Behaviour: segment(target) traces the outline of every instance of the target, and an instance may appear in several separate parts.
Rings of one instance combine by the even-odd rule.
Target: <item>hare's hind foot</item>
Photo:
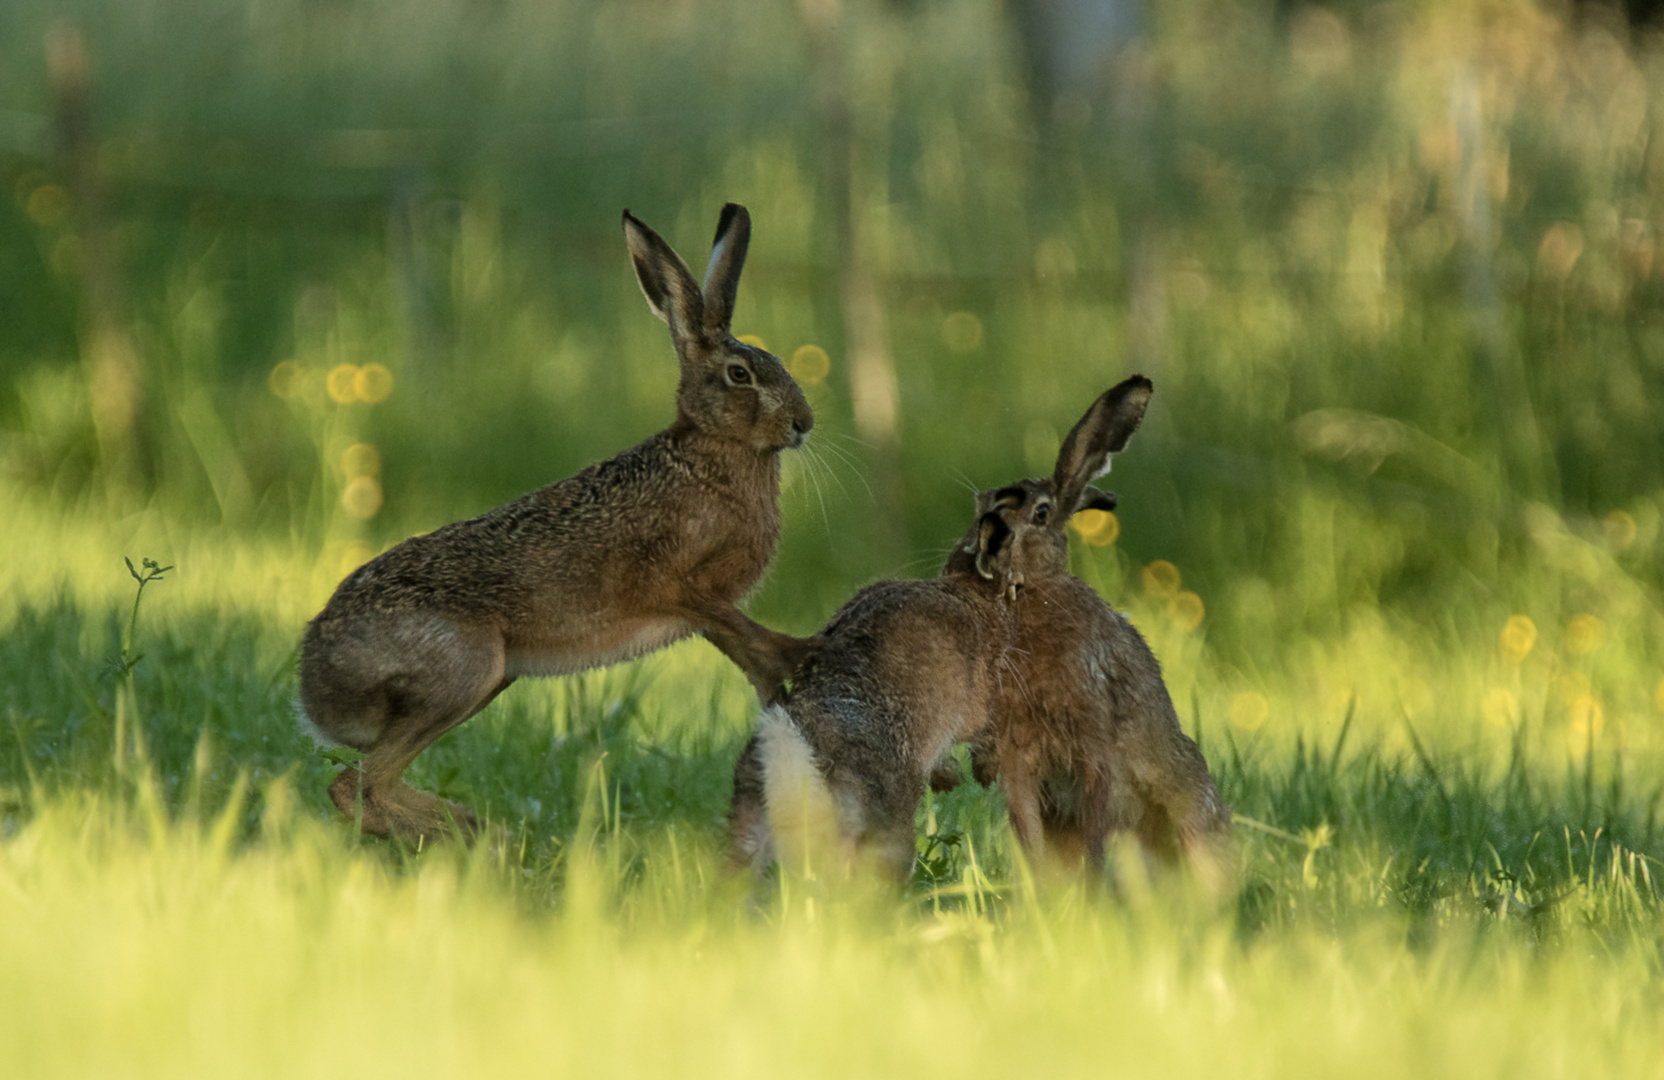
[[[412,788],[401,780],[387,786],[360,785],[360,772],[349,766],[330,784],[329,795],[336,807],[350,819],[361,822],[361,831],[367,834],[394,838],[412,845],[423,845],[457,835],[470,844],[481,832],[481,824],[476,814],[467,805],[442,799],[431,793]]]

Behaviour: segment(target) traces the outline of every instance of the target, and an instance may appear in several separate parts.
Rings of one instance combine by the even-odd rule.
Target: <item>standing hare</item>
[[[1134,831],[1147,855],[1164,859],[1183,852],[1206,878],[1218,878],[1230,830],[1231,812],[1219,796],[1198,747],[1182,731],[1155,657],[1138,631],[1068,569],[1067,520],[1087,508],[1114,509],[1114,498],[1088,485],[1109,470],[1109,454],[1122,450],[1140,423],[1153,387],[1148,379],[1134,375],[1103,394],[1064,439],[1052,478],[1024,481],[978,495],[978,512],[1002,521],[1012,534],[998,562],[1014,618],[1012,657],[993,723],[973,747],[973,770],[980,783],[998,777],[1004,787],[1014,831],[1031,859],[1047,850],[1083,854],[1091,866],[1102,867],[1108,834],[1121,830]],[[954,558],[970,560],[976,553],[962,549]]]
[[[982,733],[999,698],[1000,668],[1010,639],[1011,607],[1002,597],[1004,579],[993,570],[1011,533],[1001,517],[986,515],[965,539],[973,554],[937,579],[881,582],[865,588],[842,607],[811,642],[784,703],[765,709],[756,733],[737,763],[730,815],[730,868],[765,869],[778,845],[787,864],[797,869],[811,856],[830,859],[836,874],[866,863],[900,880],[911,870],[915,853],[914,816],[927,782],[939,787],[957,781],[957,766],[948,755],[953,745]]]
[[[800,642],[754,623],[734,605],[756,585],[775,555],[779,530],[779,452],[800,446],[814,421],[807,402],[776,356],[734,340],[729,329],[751,228],[746,209],[732,203],[723,207],[703,286],[664,240],[626,211],[622,223],[638,282],[654,314],[667,323],[681,365],[674,424],[629,450],[490,512],[405,541],[349,574],[305,632],[300,654],[300,701],[322,736],[366,752],[361,765],[344,770],[328,789],[336,806],[349,816],[361,811],[364,831],[412,840],[444,830],[450,818],[470,834],[478,825],[471,811],[405,785],[401,776],[414,758],[441,735],[476,714],[520,676],[567,674],[635,658],[695,633],[702,634],[744,670],[765,702],[773,700],[799,656]]]

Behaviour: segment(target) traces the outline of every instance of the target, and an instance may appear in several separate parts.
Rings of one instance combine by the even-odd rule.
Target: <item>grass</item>
[[[302,608],[246,576],[182,567],[146,588],[135,641],[122,636],[134,586],[124,566],[91,574],[50,554],[76,547],[38,503],[0,654],[11,738],[0,752],[0,927],[8,1056],[26,1076],[179,1074],[236,1067],[254,1075],[304,1075],[345,1062],[371,1076],[560,1068],[592,1074],[897,1074],[936,1067],[974,1076],[1045,1068],[1069,1073],[1305,1075],[1654,1075],[1664,1067],[1664,976],[1656,758],[1602,760],[1537,736],[1523,718],[1497,743],[1476,716],[1458,739],[1358,702],[1333,740],[1201,714],[1201,736],[1223,793],[1237,806],[1242,878],[1220,905],[1126,867],[1113,896],[1066,878],[1032,877],[1015,861],[998,794],[970,785],[921,809],[921,867],[905,898],[849,906],[787,886],[754,892],[718,872],[727,773],[755,710],[741,679],[703,644],[684,645],[628,669],[520,688],[423,757],[414,778],[472,802],[508,829],[501,847],[413,852],[356,838],[327,811],[322,790],[334,768],[292,724],[292,650]],[[127,707],[140,737],[119,760],[112,752],[116,712]],[[1168,661],[1175,685],[1203,685],[1180,651]],[[247,551],[221,553],[226,565],[282,567]],[[121,649],[143,654],[123,683]]]
[[[846,3],[831,31],[804,7],[433,2],[418,16],[391,4],[13,2],[0,19],[0,507],[0,1047],[18,1076],[383,1073],[963,1074],[1664,1076],[1664,493],[1656,417],[1664,400],[1664,193],[1656,150],[1664,49],[1602,13],[1502,4],[1155,4],[1104,82],[1037,90],[999,3]],[[695,262],[723,200],[747,202],[758,224],[737,324],[793,363],[817,412],[816,451],[788,463],[781,555],[751,612],[783,630],[812,631],[865,580],[933,573],[978,488],[1044,469],[1084,405],[1132,369],[1156,379],[1153,411],[1113,474],[1123,512],[1080,531],[1072,565],[1144,632],[1236,818],[1240,876],[1216,903],[1125,866],[1115,890],[1024,867],[1012,848],[999,792],[970,785],[920,806],[920,868],[903,896],[843,904],[789,878],[751,890],[718,874],[729,771],[757,708],[743,678],[700,641],[609,672],[519,685],[416,762],[415,782],[471,803],[502,827],[502,845],[414,852],[354,836],[324,800],[335,765],[293,723],[299,631],[346,571],[407,534],[476,513],[627,446],[669,421],[671,353],[631,282],[615,222],[630,205]],[[878,323],[896,386],[893,430],[858,409],[854,356]],[[61,144],[68,29],[80,31],[94,79],[85,145]]]

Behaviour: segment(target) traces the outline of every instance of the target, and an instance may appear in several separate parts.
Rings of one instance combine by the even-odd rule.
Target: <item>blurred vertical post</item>
[[[442,347],[442,332],[435,301],[435,287],[422,222],[427,185],[424,166],[416,159],[405,159],[391,170],[388,199],[388,236],[390,253],[406,318],[408,341],[407,361],[409,373],[429,374]]]
[[[80,342],[106,495],[119,502],[136,488],[143,471],[136,430],[141,395],[136,351],[120,313],[120,274],[113,241],[104,219],[103,190],[90,106],[91,82],[90,60],[82,33],[73,25],[59,24],[46,33],[45,48],[54,101],[55,153],[72,205],[80,289]]]
[[[799,0],[799,9],[808,33],[813,67],[813,92],[823,151],[823,176],[830,192],[837,256],[837,275],[854,420],[861,437],[868,443],[874,493],[887,512],[876,516],[877,537],[892,556],[904,548],[906,533],[906,502],[898,456],[900,408],[899,385],[890,346],[886,311],[873,266],[875,241],[862,226],[860,193],[865,169],[884,169],[884,163],[864,160],[862,141],[857,135],[845,0]],[[882,145],[873,153],[883,155]]]
[[[1034,123],[1062,143],[1061,136],[1087,137],[1112,126],[1126,133],[1123,144],[1134,152],[1116,155],[1123,182],[1116,196],[1132,234],[1125,253],[1128,297],[1127,357],[1130,369],[1156,375],[1165,353],[1167,325],[1166,271],[1162,235],[1153,213],[1159,202],[1151,196],[1161,185],[1147,160],[1152,109],[1148,79],[1126,77],[1126,50],[1140,32],[1143,19],[1140,0],[1007,0],[1007,11],[1019,39]],[[1071,178],[1086,174],[1083,168],[1063,170]]]
[[[1495,241],[1491,211],[1491,157],[1486,143],[1479,85],[1471,71],[1461,70],[1454,78],[1451,91],[1451,117],[1458,143],[1456,198],[1466,252],[1465,303],[1474,332],[1477,369],[1492,406],[1489,418],[1494,425],[1503,485],[1516,495],[1543,496],[1546,470],[1552,469],[1552,452],[1544,446],[1525,382],[1524,362],[1504,329],[1492,260]]]

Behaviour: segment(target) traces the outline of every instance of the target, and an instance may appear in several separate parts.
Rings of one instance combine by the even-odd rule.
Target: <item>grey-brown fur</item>
[[[904,876],[914,862],[914,815],[927,782],[948,783],[957,768],[947,756],[955,742],[971,739],[986,728],[999,693],[1002,659],[1011,637],[1011,610],[1000,594],[1001,584],[971,571],[955,571],[933,580],[881,582],[863,589],[840,610],[813,640],[814,650],[795,675],[784,706],[791,723],[806,742],[835,806],[842,838],[861,859],[875,862],[897,877]],[[762,869],[775,855],[767,792],[771,762],[755,736],[738,762],[730,817],[730,865]],[[1006,537],[1002,523],[989,521],[976,543],[994,553]]]
[[[664,240],[625,211],[623,227],[638,280],[655,314],[668,324],[681,366],[674,424],[627,451],[479,517],[404,541],[348,576],[305,632],[300,655],[300,703],[323,736],[366,752],[361,769],[346,769],[329,788],[334,803],[349,816],[362,809],[364,830],[414,839],[446,828],[448,818],[471,832],[472,812],[405,786],[401,775],[418,753],[445,732],[475,715],[518,677],[567,673],[630,659],[694,633],[703,634],[744,670],[766,702],[774,698],[800,655],[802,642],[757,625],[734,606],[756,585],[773,559],[778,539],[779,450],[799,446],[814,420],[801,392],[775,356],[734,340],[728,328],[751,229],[745,209],[725,205],[703,287]]]
[[[1219,797],[1199,749],[1181,729],[1157,662],[1141,635],[1084,582],[1067,573],[1066,522],[1073,513],[1089,507],[1114,508],[1113,496],[1088,487],[1088,481],[1107,470],[1109,454],[1122,448],[1140,423],[1152,386],[1137,375],[1103,394],[1065,439],[1053,478],[1025,481],[978,495],[978,511],[1001,520],[1012,533],[996,566],[984,567],[1002,577],[1012,603],[1014,646],[994,722],[972,749],[976,779],[987,784],[997,775],[1005,791],[1015,833],[1032,858],[1051,852],[1102,866],[1107,836],[1120,830],[1135,833],[1147,854],[1164,858],[1184,853],[1208,873],[1215,871],[1230,829],[1230,809]],[[954,557],[964,562],[972,557],[963,547]]]

